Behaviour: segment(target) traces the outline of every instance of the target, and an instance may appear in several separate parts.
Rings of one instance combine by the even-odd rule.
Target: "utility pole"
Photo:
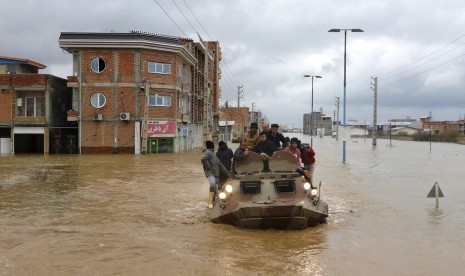
[[[211,101],[210,94],[210,89],[208,86],[208,70],[209,72],[208,63],[208,59],[209,55],[208,50],[208,42],[203,42],[205,49],[203,75],[204,79],[203,84],[203,135],[203,143],[210,139],[211,135],[209,125],[209,116],[210,112],[209,108],[210,108],[214,105],[209,105],[210,99]]]
[[[239,136],[241,133],[240,115],[240,100],[243,96],[242,94],[241,96],[243,85],[238,85],[237,88],[237,120],[238,130],[236,134],[237,141],[238,139],[239,141]]]
[[[142,136],[141,153],[143,154],[147,154],[148,129],[149,107],[150,84],[151,83],[145,82],[144,82],[140,84],[139,88],[144,90],[144,96],[143,117],[141,128],[142,126]]]
[[[346,57],[347,34],[347,31],[356,32],[365,32],[361,29],[331,29],[327,32],[339,32],[344,31],[344,73],[343,94],[343,127],[344,134],[342,154],[342,163],[346,163],[346,141],[347,137],[344,137],[347,135],[346,122],[346,62],[347,58]]]
[[[430,137],[429,150],[431,153],[432,143],[432,130],[431,125],[432,117],[432,113],[430,110],[429,115],[429,135]]]
[[[336,96],[335,98],[336,98],[337,115],[336,116],[336,141],[338,141],[339,133],[339,114],[340,102],[340,98]]]
[[[225,139],[228,143],[230,141],[229,138],[229,130],[228,132],[229,124],[229,106],[228,101],[226,101],[225,106],[227,114],[226,116],[226,120],[225,135],[226,136]]]
[[[252,122],[257,122],[256,120],[255,111],[254,113],[255,102],[252,102]]]
[[[373,137],[372,145],[375,146],[376,146],[377,142],[376,143],[377,135],[377,77],[372,77],[372,78],[374,81],[374,83],[372,83],[374,92],[374,109],[373,118],[373,122],[372,139]]]

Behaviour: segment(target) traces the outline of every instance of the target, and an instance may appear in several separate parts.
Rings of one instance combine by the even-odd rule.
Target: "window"
[[[23,98],[17,98],[17,116],[28,117],[45,117],[45,97],[27,97]],[[23,105],[24,102],[24,107]]]
[[[183,83],[187,83],[188,80],[187,71],[188,73],[187,69],[187,65],[185,64],[183,64],[182,69],[182,81]]]
[[[154,62],[148,62],[148,71],[149,73],[166,74],[170,74],[171,70],[171,64],[160,63]]]
[[[106,103],[106,98],[104,94],[100,92],[93,93],[90,99],[91,105],[96,108],[100,108],[104,106]]]
[[[185,95],[182,95],[182,96],[178,98],[178,108],[182,111],[180,112],[185,114],[189,112],[190,110],[189,101],[189,97]]]
[[[188,65],[184,64],[180,65],[179,64],[177,72],[179,79],[180,77],[183,83],[188,83]]]
[[[150,95],[149,98],[149,106],[170,106],[171,104],[171,97],[169,96],[160,96],[156,94],[154,95]]]
[[[104,59],[99,57],[96,57],[91,60],[91,67],[92,71],[96,73],[100,73],[104,71],[106,67],[106,64]]]

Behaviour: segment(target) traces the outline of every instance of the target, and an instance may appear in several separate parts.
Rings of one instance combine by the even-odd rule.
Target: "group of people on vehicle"
[[[259,133],[257,123],[252,122],[247,133],[234,153],[223,140],[218,143],[218,151],[214,153],[214,144],[211,140],[206,141],[206,150],[202,156],[201,160],[205,174],[210,185],[209,192],[209,208],[213,208],[213,203],[217,187],[224,179],[229,177],[229,173],[234,171],[234,162],[244,158],[252,151],[258,153],[264,161],[264,170],[269,172],[268,160],[276,151],[283,150],[291,153],[296,157],[298,168],[302,168],[309,171],[311,176],[313,176],[315,161],[315,153],[312,147],[308,144],[303,144],[298,138],[294,137],[290,139],[279,132],[279,124],[271,124],[271,126],[267,123],[262,123],[262,129]]]

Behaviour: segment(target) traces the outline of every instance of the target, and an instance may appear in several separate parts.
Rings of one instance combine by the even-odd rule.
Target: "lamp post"
[[[307,77],[311,78],[311,83],[312,87],[311,92],[311,112],[309,120],[310,118],[311,120],[311,126],[309,129],[311,137],[311,147],[313,147],[313,134],[314,122],[313,105],[313,79],[316,78],[322,78],[321,76],[315,75],[305,75],[302,77]]]
[[[347,31],[356,32],[365,32],[361,29],[331,29],[327,32],[339,32],[344,31],[344,73],[343,94],[343,123],[344,131],[345,133],[346,119],[346,51]],[[346,140],[344,137],[343,142],[343,161],[341,162],[345,163],[346,159]]]

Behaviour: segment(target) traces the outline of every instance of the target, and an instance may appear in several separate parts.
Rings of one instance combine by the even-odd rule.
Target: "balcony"
[[[79,84],[79,81],[77,76],[67,76],[67,87],[70,87],[77,88]]]
[[[68,122],[75,121],[79,121],[79,115],[78,111],[73,110],[69,110],[68,112],[67,110],[67,120]]]

